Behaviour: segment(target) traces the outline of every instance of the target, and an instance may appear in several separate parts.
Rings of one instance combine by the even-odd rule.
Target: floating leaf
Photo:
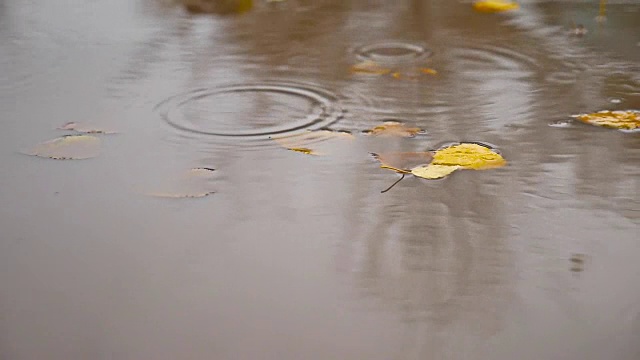
[[[79,160],[92,158],[98,156],[100,152],[101,142],[99,138],[88,135],[72,135],[54,139],[38,144],[33,148],[24,152],[24,154],[60,160]]]
[[[392,170],[397,172],[406,174],[411,173],[413,168],[419,165],[428,164],[432,161],[433,155],[431,152],[397,152],[393,153],[371,154],[381,163],[380,167]]]
[[[438,179],[443,178],[454,172],[454,171],[462,167],[455,165],[454,166],[448,165],[444,165],[431,164],[427,165],[422,165],[411,169],[411,173],[416,176],[427,179]]]
[[[173,185],[168,188],[176,189],[169,191],[152,192],[149,195],[156,197],[169,198],[200,198],[208,196],[215,193],[212,189],[211,181],[213,178],[213,173],[215,169],[202,167],[198,168],[192,168],[181,177],[175,181]]]
[[[74,131],[79,133],[92,134],[114,134],[117,132],[113,131],[104,129],[87,124],[78,123],[74,122],[69,122],[58,128],[60,130],[69,130]]]
[[[387,121],[382,124],[375,127],[369,130],[363,131],[369,135],[378,136],[389,136],[412,137],[417,134],[422,132],[422,129],[418,128],[413,128],[405,126],[404,124],[396,121]]]
[[[499,154],[487,147],[474,143],[463,143],[438,150],[435,152],[432,164],[437,165],[458,166],[465,169],[481,170],[501,167],[507,164],[505,159]]]
[[[367,60],[354,65],[350,69],[351,73],[357,73],[375,75],[382,75],[389,74],[392,70],[384,67],[371,60]]]
[[[302,153],[309,155],[323,155],[323,153],[316,150],[312,146],[328,140],[339,139],[354,139],[353,135],[347,132],[339,131],[319,130],[317,131],[309,131],[305,133],[286,137],[274,138],[273,140],[289,150]]]
[[[291,151],[303,153],[309,155],[316,155],[313,150],[312,150],[308,148],[288,148],[288,150],[292,150]]]
[[[519,5],[515,2],[503,0],[486,0],[482,1],[478,1],[474,2],[473,7],[476,11],[488,13],[492,13],[501,12],[518,9]]]
[[[583,122],[593,125],[630,131],[634,131],[640,129],[640,111],[629,110],[627,111],[610,111],[606,110],[595,113],[574,115],[574,117]]]
[[[381,163],[381,167],[395,171],[404,175],[410,173],[417,177],[428,179],[439,179],[447,176],[459,169],[468,169],[481,170],[495,168],[503,166],[507,163],[502,156],[489,148],[475,143],[462,143],[440,149],[434,152],[414,152],[379,154],[372,154]]]

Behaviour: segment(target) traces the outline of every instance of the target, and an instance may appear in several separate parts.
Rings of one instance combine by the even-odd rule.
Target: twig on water
[[[390,186],[386,189],[382,191],[381,192],[381,193],[385,193],[395,186],[398,183],[402,180],[404,179],[405,175],[406,174],[402,174],[402,177],[396,181]]]

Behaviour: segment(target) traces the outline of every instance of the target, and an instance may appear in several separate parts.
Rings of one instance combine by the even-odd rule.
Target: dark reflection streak
[[[500,329],[500,309],[510,302],[511,283],[509,277],[511,262],[509,253],[502,242],[505,216],[502,207],[482,183],[468,183],[468,178],[428,189],[424,188],[402,189],[394,193],[397,200],[380,208],[377,213],[374,227],[367,233],[364,254],[365,261],[359,272],[363,289],[367,293],[395,303],[409,329],[421,332],[412,342],[423,348],[406,350],[406,354],[416,351],[423,357],[433,351],[432,345],[448,339],[433,342],[435,334],[447,333],[459,323],[477,324],[468,330],[479,336],[490,336]],[[460,188],[469,193],[473,193],[476,200],[465,200],[454,193]],[[395,247],[399,249],[398,257],[388,250]],[[398,260],[401,268],[390,268]],[[415,335],[406,334],[410,340]]]

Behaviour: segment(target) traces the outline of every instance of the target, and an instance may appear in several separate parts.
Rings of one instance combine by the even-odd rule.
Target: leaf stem
[[[402,177],[396,181],[390,186],[386,189],[382,191],[381,192],[381,193],[385,193],[395,186],[398,183],[402,180],[403,180],[406,174],[402,174]]]

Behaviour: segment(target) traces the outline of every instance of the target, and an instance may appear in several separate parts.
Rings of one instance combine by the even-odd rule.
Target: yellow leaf
[[[276,138],[272,139],[289,150],[311,155],[322,155],[318,151],[313,148],[313,146],[322,142],[334,139],[354,139],[353,135],[349,133],[340,131],[320,130],[316,131],[309,131],[305,133],[296,135]]]
[[[101,140],[96,137],[88,135],[73,135],[71,136],[66,136],[50,140],[37,145],[30,150],[24,151],[25,154],[59,160],[77,160],[93,158],[100,154]]]
[[[388,68],[383,67],[375,62],[373,61],[367,60],[354,65],[350,69],[351,73],[358,73],[374,75],[384,75],[389,74],[392,70]]]
[[[635,130],[640,129],[640,111],[628,110],[630,111],[610,111],[606,110],[595,113],[575,115],[574,117],[583,122],[593,125],[618,129],[621,130]]]
[[[288,150],[292,150],[291,151],[303,153],[309,155],[316,155],[318,154],[311,149],[307,148],[288,148]]]
[[[506,165],[506,160],[499,154],[484,146],[473,143],[463,143],[461,144],[448,147],[435,151],[434,158],[432,164],[437,165],[460,166],[461,168],[479,170],[497,168]]]
[[[515,2],[503,0],[486,0],[482,1],[478,1],[474,2],[473,7],[476,11],[490,13],[502,12],[512,10],[518,9],[519,5]]]
[[[412,137],[423,131],[419,128],[413,128],[407,127],[402,123],[394,121],[387,121],[380,125],[376,126],[370,130],[366,130],[365,133],[375,136],[393,136],[408,137]]]
[[[456,170],[462,167],[458,166],[442,165],[432,164],[427,165],[422,165],[411,169],[411,173],[416,176],[427,179],[436,179],[443,178],[454,172]]]
[[[394,152],[396,153],[371,154],[381,163],[380,168],[390,169],[397,172],[406,174],[411,173],[411,169],[419,165],[430,163],[433,157],[433,154],[429,152]]]

